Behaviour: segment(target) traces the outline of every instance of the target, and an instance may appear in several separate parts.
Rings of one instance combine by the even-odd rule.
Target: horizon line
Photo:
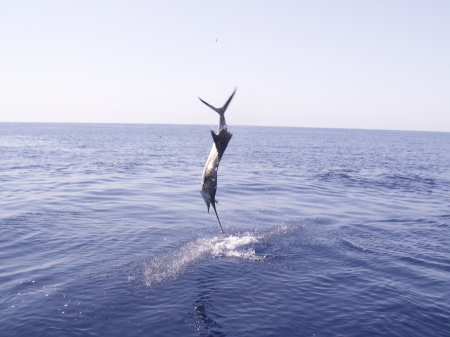
[[[449,133],[450,131],[422,130],[398,129],[387,129],[367,128],[345,127],[334,127],[312,126],[303,126],[281,125],[262,125],[240,124],[232,124],[232,126],[253,127],[263,127],[286,128],[294,128],[317,129],[346,130],[376,131],[389,131],[412,132],[424,132]],[[199,125],[197,126],[205,125],[209,126],[211,124],[184,123],[158,123],[136,122],[47,122],[30,122],[4,121],[0,121],[0,124],[7,124],[5,123],[14,124],[90,124],[109,125],[113,124],[122,125],[185,125]]]

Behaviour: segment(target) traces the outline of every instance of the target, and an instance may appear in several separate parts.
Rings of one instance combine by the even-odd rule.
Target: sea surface
[[[217,209],[226,234],[221,234],[215,214],[208,212],[200,193],[201,175],[212,144],[210,125],[45,124],[3,123],[0,127],[0,336],[450,336],[450,133],[298,128],[227,126],[234,135],[220,164],[218,180]]]

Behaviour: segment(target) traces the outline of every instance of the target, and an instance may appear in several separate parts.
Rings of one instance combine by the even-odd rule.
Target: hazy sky
[[[40,1],[0,0],[0,122],[68,122],[218,124],[218,116],[199,101],[197,95],[215,106],[221,106],[236,86],[237,93],[227,113],[228,125],[253,125],[450,131],[450,1],[381,0],[235,1],[180,1],[95,1],[69,0]]]

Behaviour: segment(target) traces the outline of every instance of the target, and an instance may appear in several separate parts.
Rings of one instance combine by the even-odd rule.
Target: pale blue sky
[[[236,86],[238,91],[227,113],[228,125],[252,125],[450,131],[450,1],[382,1],[324,1],[194,1],[62,1],[40,1],[0,0],[0,122],[31,122],[183,123],[217,125],[218,117],[198,100],[197,95],[214,105],[221,106]]]

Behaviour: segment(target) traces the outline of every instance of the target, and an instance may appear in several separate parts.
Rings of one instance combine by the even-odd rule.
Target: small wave
[[[429,193],[435,190],[441,184],[434,178],[418,174],[404,174],[388,172],[368,175],[362,171],[338,169],[330,170],[329,171],[317,174],[315,178],[320,181],[324,181],[328,183],[336,182],[342,184],[347,187],[357,187],[367,189],[374,189],[393,190],[411,193],[421,192],[422,193]]]
[[[363,247],[348,240],[343,239],[342,242],[343,246],[349,248],[353,250],[366,252],[370,252],[367,248]]]

